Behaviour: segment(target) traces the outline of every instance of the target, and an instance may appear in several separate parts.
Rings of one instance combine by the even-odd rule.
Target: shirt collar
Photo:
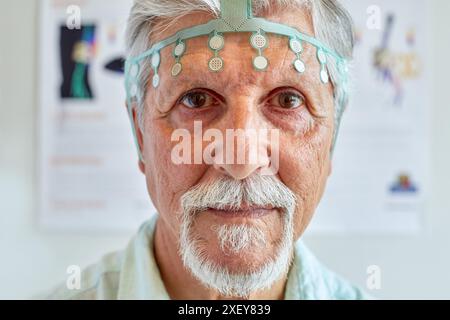
[[[158,266],[156,262],[153,250],[154,244],[154,233],[158,216],[156,215],[140,227],[139,231],[135,237],[130,243],[125,252],[123,267],[121,274],[118,295],[118,300],[169,300],[170,298],[166,290],[160,274]]]

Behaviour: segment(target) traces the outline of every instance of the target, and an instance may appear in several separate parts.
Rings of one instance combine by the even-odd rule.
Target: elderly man
[[[83,271],[80,290],[57,289],[50,298],[87,299],[364,299],[365,294],[322,266],[299,239],[308,225],[321,198],[331,169],[332,153],[341,116],[346,104],[347,62],[351,58],[353,46],[351,20],[343,7],[335,0],[186,0],[136,0],[130,15],[128,29],[128,58],[126,67],[127,105],[132,122],[139,154],[139,168],[145,176],[150,197],[159,213],[143,225],[125,250],[105,256],[100,263]]]

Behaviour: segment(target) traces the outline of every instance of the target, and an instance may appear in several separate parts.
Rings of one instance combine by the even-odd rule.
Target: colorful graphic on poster
[[[90,83],[89,73],[91,68],[91,64],[96,52],[96,37],[95,39],[96,26],[92,25],[81,26],[81,28],[72,30],[65,25],[60,27],[60,50],[62,75],[61,98],[90,99],[94,98]]]

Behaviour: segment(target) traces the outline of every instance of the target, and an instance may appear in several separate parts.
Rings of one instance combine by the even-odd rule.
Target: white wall
[[[36,124],[35,120],[37,104],[36,80],[37,60],[37,1],[25,0],[2,0],[0,4],[0,298],[25,298],[50,287],[64,279],[66,267],[72,264],[85,265],[96,260],[104,253],[124,246],[131,235],[84,235],[43,232],[37,229],[35,223],[36,199],[35,195],[36,175],[35,159],[36,151]],[[448,33],[450,2],[446,0],[433,0],[434,12],[433,26],[435,47],[434,54],[435,65],[433,75],[433,100],[432,165],[433,192],[427,207],[426,220],[426,231],[421,236],[308,236],[307,242],[321,259],[330,267],[360,285],[365,286],[367,265],[379,265],[382,269],[382,290],[372,293],[378,297],[393,298],[450,298],[450,255],[447,248],[450,244],[450,204],[447,193],[450,176],[450,110],[447,95],[448,74],[450,74],[450,37]]]

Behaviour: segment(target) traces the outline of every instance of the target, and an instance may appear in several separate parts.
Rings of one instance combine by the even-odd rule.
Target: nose
[[[270,166],[270,156],[268,150],[264,142],[260,142],[254,143],[254,139],[248,136],[246,138],[228,137],[225,145],[220,145],[216,150],[216,155],[214,159],[214,168],[224,174],[226,174],[237,180],[243,180],[256,173]],[[232,139],[235,143],[231,143],[228,139]]]
[[[223,142],[216,144],[215,150],[215,156],[213,162],[214,168],[222,173],[227,175],[236,180],[243,180],[254,174],[270,167],[271,163],[271,149],[269,141],[269,130],[261,126],[254,118],[250,111],[241,109],[238,116],[234,117],[231,123],[230,128],[225,130]]]

